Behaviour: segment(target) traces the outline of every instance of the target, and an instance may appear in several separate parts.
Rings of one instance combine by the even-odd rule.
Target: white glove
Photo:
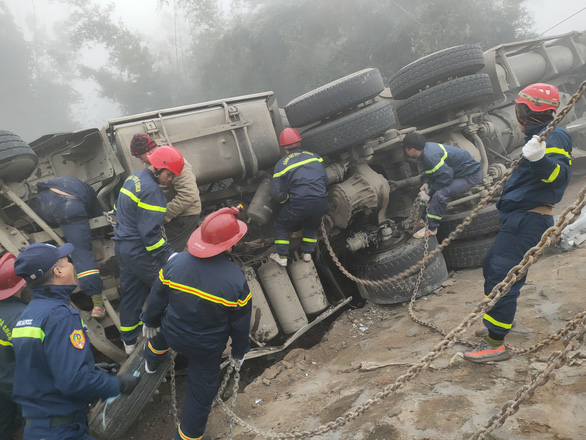
[[[421,191],[418,196],[421,203],[427,203],[430,201],[430,197],[428,193],[425,191]]]
[[[427,191],[429,189],[429,185],[428,183],[424,183],[420,188],[420,192],[423,191]]]
[[[233,365],[235,366],[235,363],[238,362],[240,367],[243,365],[244,359],[245,358],[240,359],[233,357],[231,353],[229,356],[229,362]]]
[[[142,332],[142,333],[145,338],[150,339],[154,338],[160,331],[160,327],[150,327],[144,324],[143,323]]]
[[[543,158],[545,154],[546,144],[544,141],[540,142],[538,140],[538,136],[533,136],[533,138],[528,141],[522,149],[522,153],[525,158],[530,161],[533,162],[537,161]]]

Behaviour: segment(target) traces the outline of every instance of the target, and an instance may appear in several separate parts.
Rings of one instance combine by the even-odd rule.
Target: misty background
[[[444,48],[467,43],[479,43],[485,50],[502,43],[585,30],[586,6],[583,1],[565,0],[175,0],[0,0],[0,55],[3,67],[0,71],[0,129],[12,131],[30,142],[45,134],[104,126],[107,121],[121,116],[222,98],[272,90],[282,108],[293,98],[333,80],[367,67],[378,67],[385,79],[411,61]]]

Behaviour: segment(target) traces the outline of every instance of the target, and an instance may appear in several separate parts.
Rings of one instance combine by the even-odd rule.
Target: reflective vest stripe
[[[312,158],[305,160],[291,165],[287,167],[282,171],[274,174],[273,178],[282,176],[283,175],[289,171],[302,165],[312,162],[316,161],[319,162],[323,162],[323,158]]]
[[[485,314],[484,317],[484,319],[496,326],[504,329],[508,329],[508,330],[512,328],[512,324],[508,324],[500,322],[496,320],[487,314]]]
[[[39,327],[33,327],[28,326],[24,327],[17,327],[13,329],[12,334],[12,338],[31,338],[40,339],[43,343],[45,335],[44,331]]]
[[[99,275],[99,270],[97,269],[93,269],[83,272],[82,272],[77,275],[78,279],[87,276],[97,274]]]
[[[181,291],[195,295],[199,297],[208,301],[224,305],[224,306],[231,307],[245,306],[250,300],[252,296],[250,292],[244,300],[230,301],[226,299],[207,293],[195,288],[190,286],[180,284],[164,278],[162,268],[159,273],[159,278],[163,284],[168,286],[173,289]]]
[[[143,324],[142,320],[141,322],[140,320],[136,325],[132,326],[121,326],[120,329],[122,331],[131,331],[135,329],[139,326]]]
[[[6,341],[0,340],[0,345],[5,346],[10,346],[14,345],[9,341]]]
[[[443,156],[435,167],[430,170],[425,171],[426,174],[430,174],[435,172],[446,162],[444,162],[448,155],[448,154],[443,145],[442,144],[438,144],[444,152],[444,154]]]
[[[571,158],[572,160],[571,154],[566,151],[566,150],[558,148],[546,148],[545,153],[546,154],[558,154],[566,156],[570,161],[570,166],[571,164]]]
[[[124,188],[121,188],[120,193],[124,194],[131,198],[133,201],[137,203],[138,207],[143,208],[141,209],[156,211],[165,213],[166,211],[166,207],[164,207],[148,204],[143,202],[134,194],[130,191]]]
[[[163,238],[161,238],[158,242],[151,246],[146,246],[146,250],[149,251],[155,250],[156,249],[164,245],[165,243],[165,239]]]
[[[554,181],[558,177],[561,168],[559,164],[558,163],[556,167],[554,170],[547,179],[541,179],[542,181],[546,183],[550,183]]]

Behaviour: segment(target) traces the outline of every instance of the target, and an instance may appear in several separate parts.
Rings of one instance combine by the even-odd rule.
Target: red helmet
[[[298,131],[292,128],[286,128],[281,132],[279,142],[281,147],[285,147],[297,143],[299,143],[302,139]]]
[[[543,112],[549,110],[557,111],[560,104],[560,97],[558,89],[555,86],[543,83],[536,83],[528,86],[523,89],[515,100],[516,103],[527,105],[531,111],[538,112]]]
[[[5,253],[0,259],[0,300],[3,300],[13,295],[25,285],[25,280],[15,274],[14,265],[16,258],[12,253]]]
[[[176,175],[180,176],[184,165],[184,159],[181,153],[174,147],[165,144],[146,156],[152,166],[158,169],[167,169]]]
[[[247,233],[247,225],[243,222],[235,218],[241,211],[243,207],[222,208],[208,215],[204,220],[201,226],[193,232],[188,241],[188,251],[196,257],[205,258],[211,257],[219,254],[237,243]]]

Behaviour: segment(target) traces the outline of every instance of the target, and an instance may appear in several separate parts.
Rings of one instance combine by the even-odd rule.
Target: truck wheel
[[[396,122],[390,103],[386,101],[382,101],[364,107],[344,116],[314,127],[302,132],[302,148],[323,155],[331,154],[361,143],[384,133]]]
[[[93,408],[89,416],[89,427],[92,434],[100,440],[106,440],[122,438],[127,430],[136,420],[159,386],[170,367],[170,360],[169,356],[157,369],[154,374],[148,374],[144,372],[144,343],[143,348],[137,349],[123,365],[120,372],[124,373],[140,372],[140,380],[137,386],[130,395],[120,395],[114,402],[107,404],[101,401]]]
[[[394,99],[406,99],[428,86],[432,87],[437,83],[452,78],[474,74],[481,70],[485,65],[482,49],[479,44],[468,44],[454,47],[430,54],[411,63],[399,70],[389,81],[390,90]]]
[[[493,95],[493,90],[489,76],[486,74],[474,74],[449,81],[430,88],[419,93],[405,100],[404,103],[397,108],[397,115],[401,124],[405,126],[413,125],[427,118],[434,117],[447,111],[455,108],[467,106],[476,103],[485,99]]]
[[[448,269],[461,269],[481,267],[484,257],[488,251],[495,239],[497,234],[492,234],[490,236],[475,240],[456,240],[450,243],[443,251],[444,258]]]
[[[373,280],[386,278],[399,273],[409,268],[424,257],[424,240],[405,236],[402,240],[384,249],[366,250],[355,253],[351,261],[350,266],[354,275],[360,278]],[[410,301],[419,272],[417,272],[404,280],[380,287],[374,287],[358,284],[360,294],[366,299],[376,304],[392,304]],[[440,252],[426,267],[422,280],[416,297],[423,296],[440,287],[443,282],[448,278],[448,273],[444,259]],[[429,252],[437,247],[438,243],[434,236],[429,239]]]
[[[496,204],[490,204],[480,210],[469,226],[465,228],[463,232],[458,235],[457,240],[464,240],[492,234],[499,231],[501,226],[499,219],[499,212],[496,208]],[[462,223],[464,219],[470,215],[471,210],[468,211],[444,215],[438,229],[437,237],[440,242],[444,239]]]
[[[14,181],[19,182],[29,177],[36,167],[38,162],[38,157],[32,148],[18,136],[8,131],[0,130],[0,178],[6,181]]]
[[[285,107],[287,118],[292,127],[301,127],[319,121],[367,101],[375,97],[384,90],[384,83],[378,68],[369,68],[351,74],[313,90],[290,101]]]

